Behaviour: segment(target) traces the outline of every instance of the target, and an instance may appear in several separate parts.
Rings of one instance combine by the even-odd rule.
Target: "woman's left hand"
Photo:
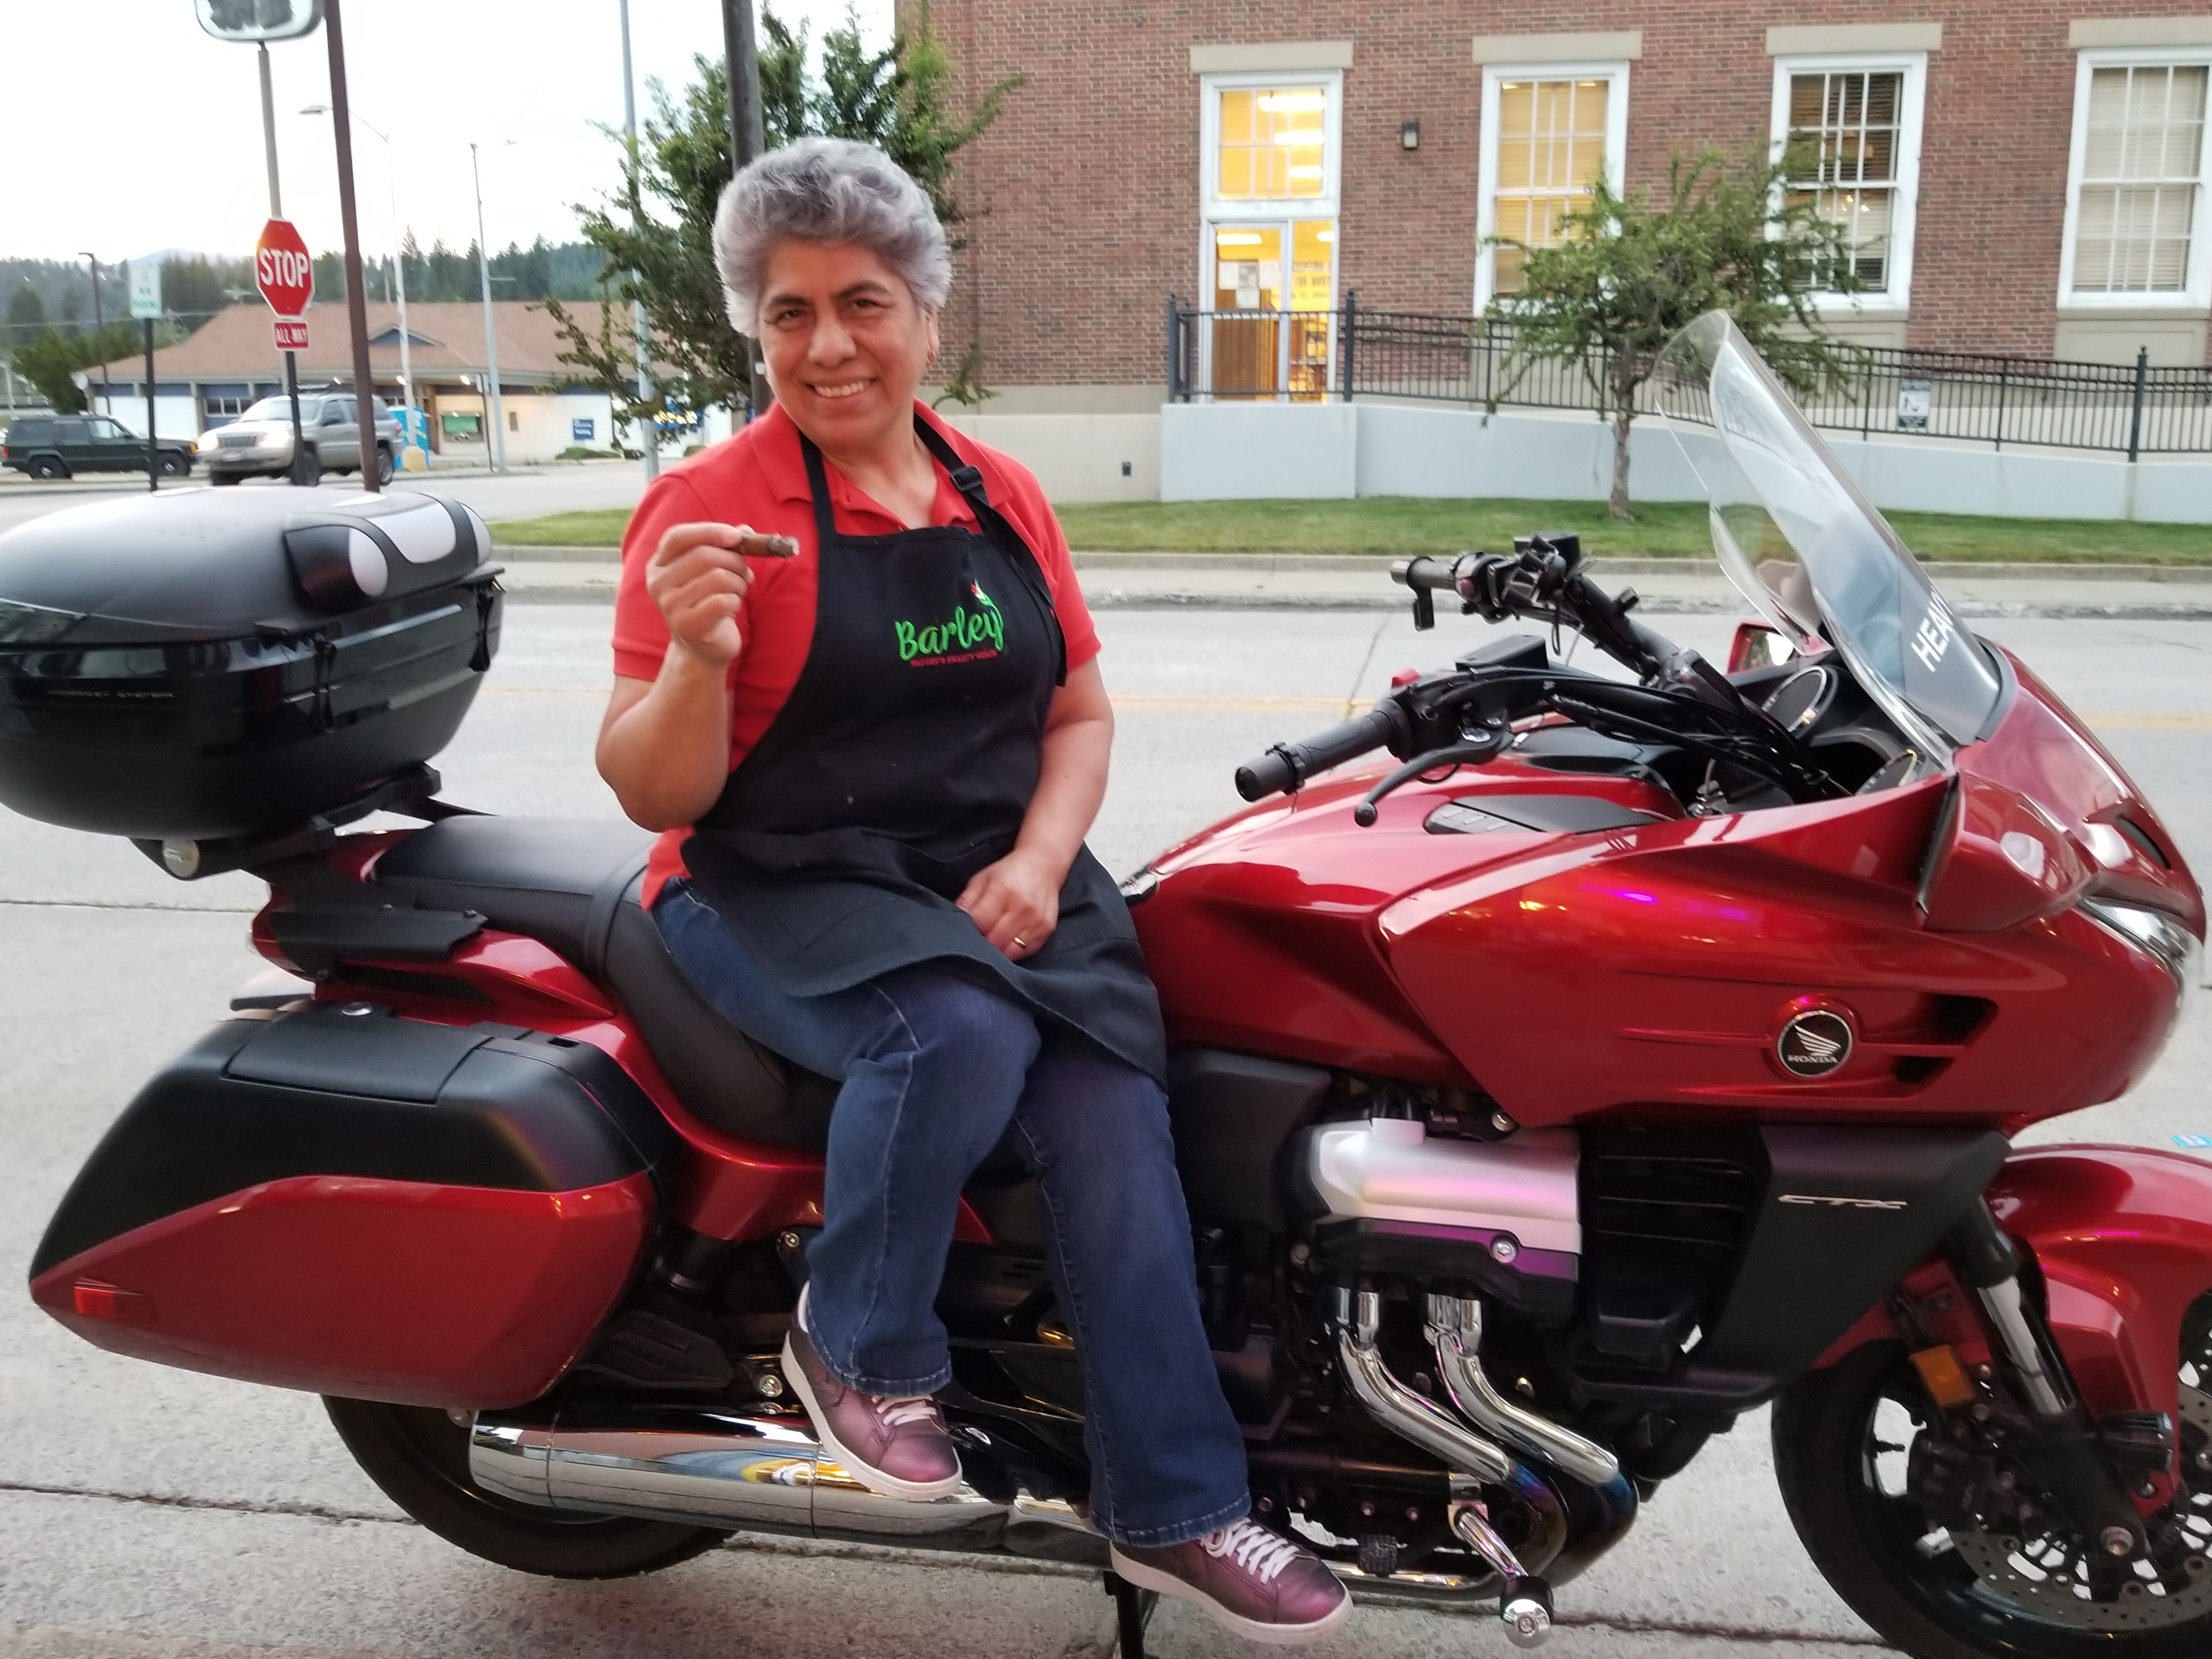
[[[1059,893],[1066,872],[1053,870],[1048,859],[1020,848],[977,873],[967,885],[956,903],[969,915],[991,944],[1013,960],[1019,961],[1039,951],[1057,925]]]

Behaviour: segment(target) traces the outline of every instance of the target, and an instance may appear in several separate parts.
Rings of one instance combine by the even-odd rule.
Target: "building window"
[[[2102,61],[2084,53],[2077,88],[2063,298],[2078,304],[2205,303],[2208,298],[2202,219],[2206,166],[2207,63]]]
[[[1479,224],[1481,244],[1477,266],[1477,307],[1521,290],[1524,255],[1522,247],[1492,245],[1492,237],[1534,248],[1555,246],[1565,238],[1565,216],[1588,202],[1593,184],[1601,175],[1619,186],[1625,163],[1627,64],[1488,67],[1485,71]]]
[[[1201,82],[1201,308],[1218,314],[1201,335],[1201,383],[1219,397],[1311,399],[1327,393],[1334,335],[1331,321],[1336,292],[1340,74],[1211,75]]]
[[[1909,299],[1925,70],[1924,53],[1881,58],[1801,58],[1777,59],[1772,135],[1792,204],[1808,203],[1838,231],[1857,289],[1838,297],[1835,309],[1903,311]]]

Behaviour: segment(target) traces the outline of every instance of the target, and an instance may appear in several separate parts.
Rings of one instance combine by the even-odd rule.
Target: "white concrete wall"
[[[1588,414],[1472,410],[1375,403],[1344,404],[1166,404],[1160,414],[1160,499],[1342,498],[1370,495],[1602,501],[1610,491],[1613,462],[1610,428]],[[1904,439],[1873,440],[1826,434],[1831,447],[1879,507],[1984,515],[2212,523],[2212,459],[2150,459],[2131,465],[2120,458]],[[1703,493],[1673,435],[1655,420],[1639,420],[1632,437],[1632,496],[1652,501],[1702,499]]]
[[[1006,414],[956,412],[949,408],[940,411],[947,424],[984,444],[1012,456],[1035,473],[1050,501],[1073,502],[1158,500],[1161,496],[1161,416],[1158,412]]]
[[[506,458],[511,465],[549,461],[574,445],[606,451],[613,447],[610,400],[601,392],[565,392],[553,394],[507,395],[501,398],[508,418]],[[581,416],[594,421],[594,437],[580,441],[572,435],[572,420]]]
[[[1163,500],[1343,498],[1358,495],[1358,409],[1357,405],[1241,404],[1164,404],[1160,414],[1160,495]]]

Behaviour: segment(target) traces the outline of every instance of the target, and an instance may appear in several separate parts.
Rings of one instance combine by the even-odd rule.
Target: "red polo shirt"
[[[744,645],[731,672],[732,719],[730,763],[732,770],[766,731],[794,686],[811,647],[817,588],[817,548],[808,481],[796,428],[778,405],[733,436],[669,469],[647,488],[625,532],[613,636],[615,673],[649,683],[659,674],[669,637],[664,620],[645,587],[646,567],[667,529],[696,521],[740,524],[796,538],[800,550],[792,560],[752,562],[753,580],[737,618]],[[919,404],[917,409],[983,477],[990,501],[1021,533],[1041,563],[1065,637],[1071,671],[1096,659],[1100,644],[1076,579],[1065,538],[1036,478],[1019,463],[945,426]],[[830,466],[826,469],[835,524],[854,535],[894,534],[906,526]],[[666,880],[682,872],[681,845],[689,828],[665,832],[650,855],[642,899],[649,908]],[[973,511],[939,467],[931,523],[975,526]]]

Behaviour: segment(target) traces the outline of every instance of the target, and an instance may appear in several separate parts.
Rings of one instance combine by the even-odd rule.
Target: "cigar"
[[[788,559],[795,556],[800,550],[795,538],[780,534],[764,536],[753,538],[757,544],[746,550],[748,556],[777,559]]]

